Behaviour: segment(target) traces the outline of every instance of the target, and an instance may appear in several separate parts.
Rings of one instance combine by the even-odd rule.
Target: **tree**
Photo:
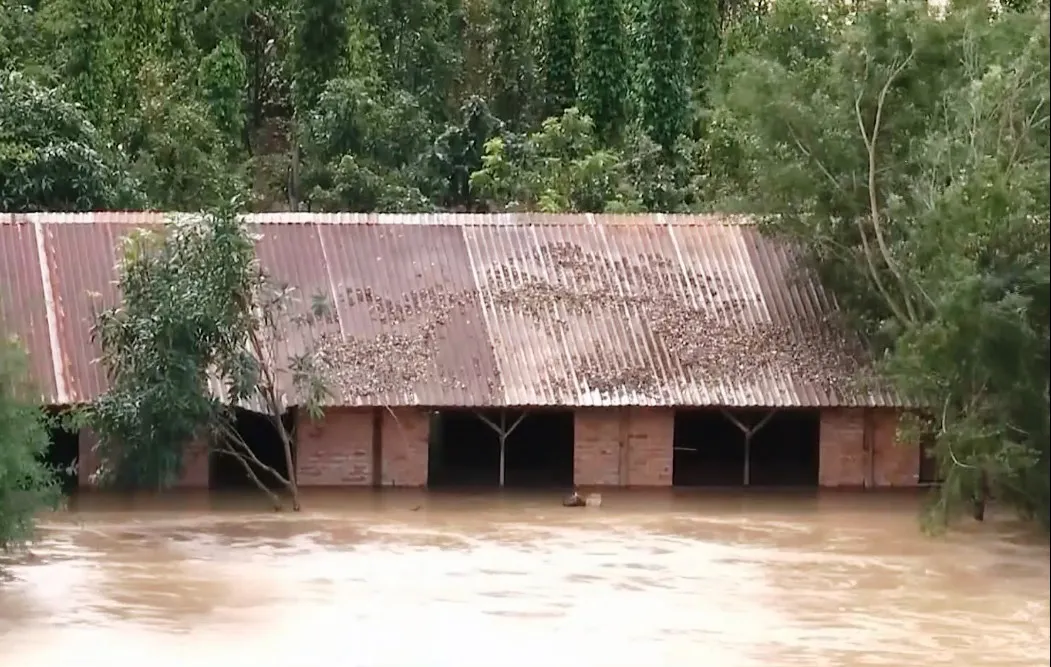
[[[291,55],[295,71],[295,85],[297,89],[296,107],[304,110],[309,109],[316,101],[327,82],[342,73],[345,63],[349,32],[346,2],[342,0],[302,0],[297,2]]]
[[[687,36],[689,44],[688,53],[689,70],[692,74],[690,84],[696,101],[703,102],[716,72],[716,67],[722,48],[722,29],[725,7],[731,3],[724,0],[691,0],[686,7]],[[736,4],[746,7],[752,3],[741,2]]]
[[[39,394],[28,383],[27,356],[16,338],[0,338],[0,545],[3,550],[19,546],[32,536],[37,511],[55,506],[60,497],[59,484],[54,471],[42,461],[50,442],[48,418],[40,402]]]
[[[111,387],[81,415],[81,421],[97,433],[100,466],[95,475],[101,484],[154,488],[169,486],[180,472],[184,447],[195,438],[205,438],[215,453],[237,459],[251,479],[280,507],[280,498],[269,490],[268,482],[275,482],[291,496],[293,510],[300,506],[293,462],[293,434],[281,419],[292,405],[300,405],[309,416],[318,417],[327,391],[312,347],[304,342],[302,351],[289,341],[305,341],[335,324],[335,316],[322,299],[305,304],[294,288],[277,284],[259,267],[249,231],[231,206],[197,218],[176,220],[158,231],[142,230],[128,237],[122,249],[118,282],[123,297],[120,304],[101,311],[94,329]],[[243,406],[265,414],[283,444],[288,476],[261,462],[235,428],[236,410]]]
[[[0,210],[11,212],[39,211],[43,210],[80,211],[132,205],[140,202],[132,181],[120,167],[103,138],[86,117],[82,109],[65,99],[64,91],[42,86],[19,72],[0,72]]]
[[[1049,524],[1049,297],[1049,114],[1049,46],[1047,9],[998,15],[984,6],[955,7],[939,17],[923,3],[876,4],[856,9],[818,6],[798,1],[775,4],[765,47],[731,61],[721,103],[743,132],[747,166],[741,189],[748,193],[753,209],[768,214],[769,230],[802,242],[843,305],[869,337],[885,375],[903,395],[926,407],[926,425],[937,435],[935,449],[944,479],[932,517],[943,522],[989,491],[1026,514]]]
[[[682,65],[686,60],[687,46],[684,22],[685,8],[682,0],[645,0],[643,6],[643,21],[640,38],[641,56],[641,77],[639,95],[642,124],[650,138],[667,150],[671,149],[679,138],[688,128],[689,114],[689,84],[686,71]]]
[[[416,98],[402,90],[392,90],[373,78],[341,77],[329,82],[306,126],[304,135],[304,199],[313,210],[376,211],[425,211],[432,208],[431,202],[419,189],[429,147],[427,142],[432,128]]]
[[[581,0],[580,27],[580,44],[578,62],[579,70],[577,79],[579,108],[582,113],[592,119],[599,136],[608,142],[620,136],[626,121],[626,102],[630,88],[626,38],[621,0]]]
[[[576,73],[577,26],[577,0],[546,0],[541,17],[541,40],[539,65],[545,104],[543,108],[544,117],[555,116],[574,104],[577,96]]]
[[[531,108],[534,103],[534,63],[530,46],[531,0],[492,0],[493,20],[493,54],[494,64],[491,70],[490,88],[492,92],[492,104],[495,114],[516,129],[529,122]]]
[[[471,187],[479,199],[487,201],[490,208],[503,211],[538,210],[546,212],[618,212],[637,211],[640,207],[638,196],[628,176],[623,157],[619,152],[600,148],[591,119],[570,107],[561,117],[545,120],[541,131],[525,136],[498,136],[487,142],[481,168],[471,176]]]
[[[461,109],[462,121],[458,124],[450,124],[435,141],[431,149],[430,160],[436,179],[445,184],[444,191],[438,200],[444,206],[452,209],[471,210],[476,203],[470,185],[470,175],[481,169],[483,156],[487,142],[504,131],[503,123],[491,113],[482,99],[476,97],[468,100]]]

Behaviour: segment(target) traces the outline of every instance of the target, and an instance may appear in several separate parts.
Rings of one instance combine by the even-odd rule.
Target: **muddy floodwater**
[[[48,517],[30,557],[7,563],[0,585],[0,664],[22,667],[92,666],[413,667],[606,667],[886,666],[1031,667],[1049,664],[1049,545],[1007,518],[967,524],[947,537],[929,539],[916,530],[918,497],[885,494],[747,495],[624,492],[604,495],[601,508],[562,508],[557,495],[366,493],[307,495],[302,514],[274,514],[255,496],[170,496],[160,499],[78,498],[69,511]]]

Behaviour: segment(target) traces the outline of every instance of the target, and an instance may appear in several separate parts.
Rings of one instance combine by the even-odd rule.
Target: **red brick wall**
[[[648,408],[629,408],[630,415],[628,433],[628,484],[634,486],[670,486],[672,481],[674,425],[674,413],[673,409]]]
[[[207,443],[202,441],[196,441],[189,444],[184,454],[183,467],[179,480],[174,484],[178,488],[208,488],[210,471],[209,450]],[[92,488],[96,486],[91,478],[95,472],[98,464],[98,458],[93,449],[96,442],[96,435],[89,429],[85,428],[80,430],[78,446],[78,487],[83,488]]]
[[[856,486],[875,487],[908,487],[918,485],[920,456],[918,445],[897,442],[898,417],[896,411],[879,409],[838,409],[823,411],[821,421],[819,485],[826,487]]]
[[[873,482],[876,487],[907,487],[919,485],[920,451],[919,443],[908,443],[899,441],[897,431],[899,419],[896,412],[889,410],[872,410],[870,414],[869,425],[872,430],[871,441],[874,449]]]
[[[581,408],[574,413],[574,483],[580,486],[596,486],[619,485],[627,483],[622,477],[622,460],[626,439],[623,430],[623,417],[626,413],[619,409],[597,408]]]
[[[394,408],[393,415],[384,408],[381,421],[382,453],[382,484],[386,486],[399,486],[414,487],[425,486],[427,482],[430,419],[427,411],[414,408]]]
[[[674,411],[667,409],[624,408],[588,408],[576,410],[575,418],[574,482],[580,486],[624,485],[629,486],[667,486],[671,484],[673,443]]]
[[[831,409],[822,411],[820,425],[819,464],[819,487],[862,487],[866,483],[868,458],[865,448],[865,415],[863,409]]]
[[[298,483],[302,486],[358,486],[373,484],[372,440],[373,436],[373,413],[372,409],[334,408],[326,411],[322,419],[315,422],[304,416],[297,426],[296,467]]]
[[[196,440],[187,445],[183,459],[183,468],[179,479],[175,486],[179,488],[198,489],[205,489],[209,487],[210,467],[209,453],[210,449],[206,440]]]

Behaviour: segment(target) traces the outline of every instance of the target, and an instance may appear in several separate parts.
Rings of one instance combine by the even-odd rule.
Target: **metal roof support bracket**
[[[772,410],[761,419],[756,425],[749,427],[735,417],[727,410],[721,409],[722,414],[742,431],[744,435],[744,458],[743,481],[744,486],[750,486],[750,465],[751,443],[752,437],[765,426],[776,413],[778,410]]]
[[[499,488],[505,487],[506,460],[506,440],[526,417],[528,413],[523,412],[509,427],[507,421],[507,409],[500,409],[500,423],[496,424],[481,413],[476,411],[476,416],[497,433],[499,440],[500,453],[499,464]]]

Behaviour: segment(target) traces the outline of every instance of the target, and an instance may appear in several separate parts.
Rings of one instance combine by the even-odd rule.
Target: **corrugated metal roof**
[[[785,406],[894,405],[893,397],[857,389],[847,378],[859,367],[840,331],[829,323],[835,304],[811,275],[799,270],[789,247],[765,238],[746,219],[711,216],[632,215],[452,214],[407,215],[278,213],[249,216],[262,263],[276,279],[297,287],[306,299],[323,293],[339,314],[330,331],[290,332],[280,344],[286,354],[319,344],[340,369],[336,403],[351,405],[666,405]],[[56,403],[89,400],[105,388],[90,337],[92,292],[112,302],[116,240],[135,226],[162,224],[160,213],[96,213],[92,214],[33,214],[0,218],[0,277],[9,275],[5,311],[29,344],[37,371]],[[39,299],[50,276],[55,299],[50,309]],[[34,245],[42,248],[48,271],[40,272],[39,253],[23,254]],[[49,362],[57,346],[59,365]]]
[[[21,220],[16,220],[11,216],[2,216],[0,220],[0,324],[3,328],[0,335],[16,337],[29,353],[32,373],[45,397],[57,396],[56,377],[48,317],[49,311],[44,293],[39,254],[40,248],[34,226]]]

